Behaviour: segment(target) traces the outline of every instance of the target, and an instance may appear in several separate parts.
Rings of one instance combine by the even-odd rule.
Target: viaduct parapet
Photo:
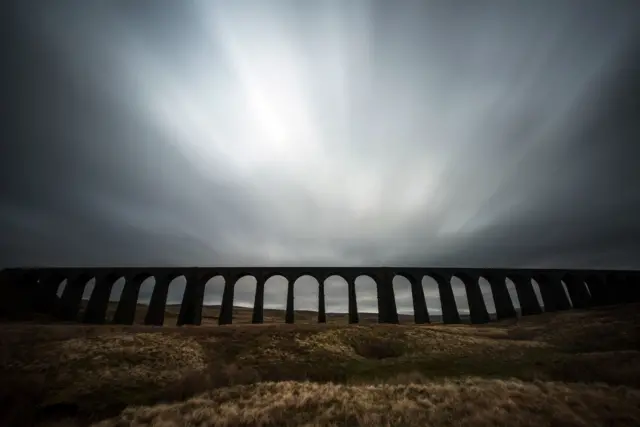
[[[522,316],[537,314],[543,311],[534,292],[532,278],[538,283],[545,311],[554,311],[588,307],[640,301],[640,271],[602,270],[520,269],[352,267],[165,267],[159,268],[127,267],[123,268],[13,268],[0,271],[0,287],[2,293],[4,317],[11,319],[27,318],[35,313],[54,315],[61,320],[98,324],[105,323],[111,290],[117,280],[124,278],[125,284],[113,320],[117,324],[133,324],[141,283],[151,276],[156,280],[144,324],[163,325],[169,285],[176,277],[185,276],[186,285],[176,325],[201,325],[205,286],[210,279],[221,275],[225,282],[219,319],[220,325],[231,324],[235,284],[243,276],[252,276],[257,280],[252,323],[263,323],[264,295],[265,283],[270,277],[281,275],[288,281],[285,322],[294,323],[294,287],[298,278],[308,275],[316,279],[319,285],[318,323],[326,323],[324,282],[331,276],[341,276],[348,284],[348,323],[359,323],[355,283],[359,276],[368,276],[376,282],[379,323],[398,323],[398,316],[392,282],[395,276],[403,276],[411,285],[415,324],[430,323],[430,318],[422,285],[422,278],[427,275],[437,281],[442,309],[443,323],[461,323],[450,279],[455,276],[464,283],[472,323],[486,323],[490,319],[479,284],[481,276],[490,284],[498,319],[515,318],[516,312],[506,285],[507,277],[515,285]],[[88,282],[95,278],[95,286],[81,320],[79,315],[83,293]],[[56,295],[59,285],[65,279],[67,283],[60,298]],[[562,285],[563,281],[571,298],[571,305]]]

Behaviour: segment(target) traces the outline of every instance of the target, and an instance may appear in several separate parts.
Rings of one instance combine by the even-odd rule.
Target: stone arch
[[[264,323],[281,323],[282,319],[286,321],[286,308],[288,288],[289,283],[287,279],[283,274],[275,273],[265,276],[264,293]],[[278,314],[285,308],[285,319],[278,318]]]
[[[591,298],[590,297],[591,304],[597,306],[604,305],[608,304],[607,292],[605,292],[606,287],[604,282],[604,278],[599,275],[593,274],[589,274],[585,279],[585,281],[589,290]]]
[[[210,324],[217,323],[219,319],[222,303],[222,298],[224,290],[226,284],[226,280],[224,276],[218,273],[216,273],[209,278],[206,278],[202,312],[202,324]]]
[[[568,290],[567,283],[566,285],[565,279],[561,279],[560,282],[562,290],[567,301],[569,306],[568,308],[573,308],[574,304],[570,294]]]
[[[111,288],[111,291],[108,299],[109,303],[106,320],[109,322],[113,322],[117,310],[117,306],[122,297],[126,283],[126,277],[121,275],[114,281],[114,282]]]
[[[584,283],[587,294],[588,292],[589,299],[593,298],[592,297],[592,293],[590,288],[589,285],[585,279],[584,282]]]
[[[146,323],[147,316],[149,315],[150,307],[152,303],[153,295],[156,290],[159,283],[159,278],[155,275],[151,274],[148,275],[141,281],[139,295],[137,299],[137,303],[136,314],[135,318],[137,324],[137,319],[141,316],[142,323]],[[141,314],[138,314],[139,310]]]
[[[359,323],[376,323],[380,315],[379,311],[377,289],[376,281],[369,274],[360,274],[353,278],[355,287],[356,299],[356,303]]]
[[[85,303],[90,300],[91,296],[93,293],[95,289],[97,280],[95,276],[92,276],[86,284],[83,291],[82,300],[84,304]],[[81,308],[81,312],[84,312],[85,307],[83,303],[83,308],[82,306]]]
[[[244,274],[238,277],[234,285],[234,296],[232,314],[233,322],[240,323],[251,323],[254,305],[254,299],[257,288],[257,278],[252,274]]]
[[[318,316],[321,311],[319,294],[320,288],[320,281],[310,274],[306,273],[295,278],[293,286],[295,299],[299,301],[297,306],[298,314],[302,319],[303,323],[315,323],[319,320]],[[340,313],[340,306],[335,304],[342,302],[336,292],[340,290],[333,287],[331,282],[324,281],[325,308],[325,318],[328,313],[330,319],[332,313]],[[304,294],[307,297],[301,297],[300,290],[309,291]]]
[[[563,282],[568,294],[569,301],[570,301],[573,308],[585,308],[589,306],[591,297],[589,290],[584,278],[577,274],[567,273],[563,278]]]
[[[408,284],[409,290],[407,295],[410,301],[408,301],[412,309],[413,317],[413,322],[416,324],[430,323],[430,318],[427,306],[426,295],[423,286],[424,275],[420,273],[409,272],[407,273],[401,271],[399,274],[407,280]]]
[[[93,276],[89,273],[83,271],[79,271],[74,275],[67,278],[67,282],[61,295],[58,313],[61,320],[70,321],[77,321],[81,307],[82,299],[86,286]]]
[[[68,281],[68,280],[65,276],[59,283],[57,286],[56,295],[59,298],[61,298],[67,285]]]
[[[451,276],[450,282],[453,293],[455,300],[456,309],[461,322],[466,323],[470,323],[470,308],[466,289],[465,288],[465,284],[462,278],[464,276],[458,273]]]
[[[429,321],[432,323],[442,323],[443,321],[442,308],[439,291],[438,283],[432,275],[427,274],[422,276],[421,283],[429,316]]]
[[[168,283],[162,319],[162,323],[158,320],[159,325],[174,325],[178,324],[178,317],[183,303],[187,282],[187,277],[182,273],[168,276]],[[157,281],[153,291],[156,287],[162,286],[162,282]],[[160,299],[157,304],[161,304]],[[160,314],[158,308],[158,317]]]
[[[539,283],[538,282],[535,278],[531,278],[530,281],[538,304],[543,312],[546,312],[548,307],[545,307],[541,292]]]
[[[487,308],[480,285],[479,276],[474,274],[460,273],[455,273],[451,280],[452,286],[458,307],[458,311],[463,319],[462,313],[465,311],[465,299],[466,301],[466,308],[468,315],[464,321],[475,324],[488,323],[490,319]],[[456,290],[454,284],[457,278],[462,285],[462,290]]]
[[[510,290],[515,293],[515,288],[512,281],[503,275],[487,273],[481,276],[478,281],[487,310],[491,318],[499,320],[517,317],[515,305]]]
[[[126,276],[125,281],[115,313],[113,317],[113,323],[130,325],[136,323],[143,323],[155,284],[155,277],[146,272],[142,272],[135,274]]]
[[[412,297],[411,282],[407,275],[400,273],[394,274],[392,279],[393,293],[399,317],[400,323],[413,323],[415,316],[413,299]]]
[[[511,278],[507,277],[506,276],[505,281],[506,288],[511,301],[514,308],[515,314],[517,316],[522,316],[522,308],[519,297],[517,292],[515,283],[513,282]]]
[[[429,271],[426,273],[437,282],[438,288],[438,293],[441,305],[442,313],[442,322],[448,324],[460,323],[461,321],[453,288],[451,281],[451,276],[445,273],[441,274],[437,272]]]
[[[169,297],[169,288],[175,289],[175,285],[171,286],[175,279],[182,276],[182,274],[178,274],[159,272],[153,274],[155,281],[153,285],[153,290],[149,299],[149,305],[147,309],[147,313],[144,318],[145,325],[163,326],[166,315],[167,301]],[[182,288],[184,291],[184,284]],[[182,282],[183,278],[179,283]]]
[[[85,288],[86,308],[84,312],[84,323],[103,324],[106,322],[110,305],[110,299],[112,292],[114,283],[119,279],[118,274],[113,272],[102,272],[90,280]],[[90,287],[92,289],[86,289]]]
[[[540,299],[534,286],[532,278],[526,275],[515,273],[509,273],[507,276],[507,280],[513,284],[517,295],[517,300],[520,307],[520,311],[523,316],[542,313],[542,309]]]
[[[533,278],[537,284],[544,308],[544,312],[553,312],[570,308],[561,279],[557,273],[543,273],[541,274],[535,274]]]
[[[497,310],[495,297],[489,281],[485,276],[481,275],[478,279],[478,285],[480,289],[482,298],[486,308],[487,312],[492,320],[497,320]]]

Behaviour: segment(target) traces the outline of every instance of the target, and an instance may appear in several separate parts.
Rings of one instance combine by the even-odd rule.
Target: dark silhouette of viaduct
[[[399,323],[392,281],[396,275],[405,277],[411,284],[415,323],[429,323],[430,319],[421,282],[424,276],[431,276],[438,283],[444,323],[457,323],[461,321],[454,297],[450,279],[455,276],[464,283],[469,305],[471,323],[487,323],[489,316],[479,285],[480,277],[486,278],[491,287],[498,319],[515,317],[516,313],[506,286],[506,277],[514,283],[523,315],[537,314],[543,312],[532,287],[532,278],[538,283],[545,311],[569,310],[571,306],[562,285],[563,281],[575,308],[625,303],[640,300],[640,271],[600,270],[516,269],[357,267],[252,267],[208,268],[198,267],[176,268],[31,268],[7,269],[0,271],[1,298],[6,302],[3,309],[5,317],[16,319],[26,318],[34,313],[47,313],[66,321],[78,321],[83,293],[88,280],[95,279],[95,285],[82,319],[83,323],[100,324],[106,322],[106,313],[113,284],[122,277],[126,280],[113,320],[117,324],[133,324],[141,283],[150,276],[155,277],[155,284],[145,320],[148,325],[163,325],[169,285],[173,279],[184,275],[187,281],[177,322],[178,325],[200,325],[205,285],[210,279],[219,275],[226,279],[218,324],[231,324],[235,283],[243,276],[253,276],[257,280],[252,322],[263,323],[264,283],[271,277],[279,275],[288,280],[285,323],[294,323],[294,284],[298,278],[308,274],[319,282],[319,300],[318,323],[326,323],[324,282],[329,276],[338,275],[348,283],[348,317],[350,323],[358,323],[355,283],[357,276],[369,276],[377,283],[378,323]],[[56,294],[60,283],[66,279],[67,284],[60,298]]]

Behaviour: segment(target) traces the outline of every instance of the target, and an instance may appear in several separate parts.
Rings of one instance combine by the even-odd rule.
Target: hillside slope
[[[379,425],[438,426],[457,425],[474,426],[586,426],[597,425],[640,426],[640,305],[632,305],[553,313],[484,325],[287,325],[283,324],[175,327],[6,324],[0,328],[0,377],[4,383],[0,425],[47,425],[48,420],[59,420],[57,425],[144,426],[187,426]]]

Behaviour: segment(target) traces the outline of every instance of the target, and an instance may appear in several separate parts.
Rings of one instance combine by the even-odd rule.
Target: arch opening
[[[436,281],[432,276],[426,275],[422,277],[421,283],[425,297],[427,308],[430,318],[430,323],[443,323],[442,308],[437,280]]]
[[[522,317],[522,310],[520,301],[517,292],[515,283],[508,277],[505,280],[508,293],[509,296],[516,312],[516,317]]]
[[[184,275],[179,275],[171,280],[169,284],[166,298],[163,325],[176,325],[182,304],[187,281]]]
[[[305,274],[296,279],[293,286],[294,292],[294,298],[296,311],[295,316],[296,323],[314,324],[318,322],[318,312],[320,311],[319,300],[319,283],[317,279],[311,275]],[[336,302],[340,302],[336,295],[336,289],[333,289],[330,282],[325,281],[325,311],[328,322],[332,318],[331,314],[337,313],[336,309],[340,307],[335,306]]]
[[[67,277],[66,279],[65,277],[58,285],[56,293],[57,298],[61,298],[63,293],[66,288],[68,281]]]
[[[497,312],[495,298],[489,282],[484,276],[480,276],[478,280],[478,284],[480,288],[482,299],[484,303],[489,316],[491,321],[497,320]]]
[[[144,323],[144,318],[148,312],[152,294],[156,284],[156,278],[152,275],[147,277],[141,282],[139,293],[136,302],[136,307],[134,319],[134,324],[140,323]]]
[[[531,278],[530,281],[539,306],[543,312],[546,311],[543,300],[542,296],[538,282],[535,279]]]
[[[113,283],[110,293],[108,301],[109,301],[106,319],[109,322],[113,322],[118,305],[122,297],[122,295],[126,281],[125,277],[121,276]]]
[[[458,316],[459,316],[462,323],[471,323],[469,304],[466,289],[463,281],[458,277],[454,275],[450,280],[451,287],[452,289]]]
[[[218,274],[210,278],[205,284],[202,313],[201,318],[202,325],[218,325],[222,302],[222,297],[226,281],[224,277]]]
[[[573,302],[570,295],[569,291],[566,284],[564,280],[561,280],[560,284],[561,282],[562,289],[566,297],[569,304],[569,308],[573,308],[574,306]]]
[[[279,274],[271,276],[265,281],[264,292],[264,323],[283,323],[286,319],[286,305],[288,289],[288,280],[283,276]]]
[[[252,319],[255,296],[257,285],[257,279],[252,275],[248,274],[237,279],[234,288],[234,297],[232,313],[232,317],[233,323],[239,323],[244,324],[251,323]]]
[[[393,278],[392,282],[393,290],[399,321],[399,323],[414,323],[414,309],[413,296],[411,290],[411,282],[404,275],[396,274]]]
[[[370,275],[363,274],[356,277],[354,281],[356,293],[356,299],[358,311],[359,323],[362,324],[368,324],[377,323],[379,313],[378,304],[377,285],[375,281]],[[343,279],[345,288],[347,285],[346,280]]]

